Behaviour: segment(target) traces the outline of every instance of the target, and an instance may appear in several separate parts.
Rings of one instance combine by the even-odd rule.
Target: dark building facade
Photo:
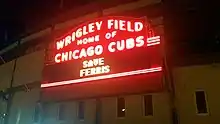
[[[162,1],[158,0],[127,0],[119,2],[115,0],[106,2],[101,1],[80,3],[76,5],[70,1],[64,0],[62,4],[59,0],[56,5],[57,9],[48,9],[55,15],[42,17],[44,20],[36,29],[27,27],[28,36],[23,36],[14,43],[0,52],[1,57],[4,61],[0,67],[0,88],[6,93],[13,93],[9,100],[2,99],[1,104],[1,124],[8,119],[8,124],[24,124],[28,123],[39,124],[58,123],[56,124],[79,123],[94,123],[98,124],[127,123],[143,123],[162,124],[179,123],[183,124],[188,123],[217,123],[218,110],[219,108],[213,94],[218,91],[213,87],[217,88],[216,83],[219,79],[218,74],[218,64],[207,64],[192,66],[170,67],[166,57],[166,53],[167,49],[171,49],[169,45],[172,44],[164,39],[164,26],[166,19],[163,18],[168,14],[164,11],[166,7]],[[130,78],[106,79],[102,81],[95,81],[87,83],[65,85],[53,87],[48,86],[50,79],[57,84],[64,81],[73,82],[79,81],[78,79],[74,80],[64,74],[68,74],[72,72],[65,69],[72,69],[73,64],[69,66],[59,63],[50,67],[48,63],[55,61],[54,49],[56,46],[57,38],[65,39],[66,35],[81,25],[90,24],[87,22],[94,22],[93,20],[101,18],[104,23],[106,17],[120,17],[122,20],[126,17],[132,17],[132,19],[139,19],[145,17],[153,32],[152,37],[156,36],[160,36],[160,44],[154,46],[160,52],[150,51],[150,55],[156,56],[156,66],[153,57],[146,59],[151,61],[150,67],[127,71],[127,72],[141,70],[139,73],[143,73],[143,69],[147,72],[152,71],[152,67],[155,72]],[[137,66],[146,62],[144,58],[143,61],[138,61],[132,65],[128,66],[141,68]],[[124,65],[127,70],[126,61],[133,62],[125,56],[125,64],[119,62],[121,69]],[[146,57],[138,53],[133,56],[134,60]],[[41,18],[37,16],[35,22],[31,22],[30,27],[40,22]],[[119,60],[124,57],[118,54],[110,55],[113,58],[119,56]],[[211,77],[214,78],[209,85],[206,83]],[[133,52],[125,53],[127,57]],[[155,67],[161,67],[156,72]],[[210,63],[212,63],[213,59],[209,59]],[[118,67],[114,63],[112,67]],[[120,37],[122,38],[127,37],[127,35]],[[73,68],[72,73],[76,73]],[[108,77],[110,75],[103,75]]]

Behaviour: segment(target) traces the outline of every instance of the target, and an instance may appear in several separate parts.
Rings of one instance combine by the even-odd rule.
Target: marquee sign
[[[157,72],[162,70],[160,62],[154,61],[158,53],[155,47],[160,44],[160,36],[155,36],[147,23],[146,18],[117,17],[103,17],[82,24],[62,37],[55,40],[55,53],[53,57],[53,64],[46,65],[44,72],[44,81],[41,85],[42,88],[64,85],[67,84],[82,83],[106,79],[123,77],[135,75],[143,75],[147,73],[153,72]]]

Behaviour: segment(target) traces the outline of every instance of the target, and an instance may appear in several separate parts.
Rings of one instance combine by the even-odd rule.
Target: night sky
[[[171,3],[168,7],[171,8],[166,15],[168,15],[166,21],[167,26],[166,24],[165,34],[167,38],[167,42],[170,43],[170,50],[173,50],[172,53],[184,54],[188,55],[189,54],[203,54],[207,53],[219,52],[220,50],[220,18],[218,17],[217,16],[220,11],[220,8],[219,4],[213,2],[213,1],[209,3],[207,1],[205,2],[201,0],[197,1],[198,0],[192,0],[189,2],[185,2],[188,0],[185,0],[178,4]]]
[[[217,3],[206,3],[200,0],[199,2],[195,0],[185,1],[178,0],[179,2],[178,4],[172,1],[178,1],[176,0],[163,0],[169,6],[166,7],[165,16],[166,17],[165,22],[166,26],[165,31],[168,42],[167,43],[172,46],[172,50],[186,51],[185,53],[201,53],[220,52],[220,20],[219,16],[220,8]],[[44,25],[48,25],[48,22],[42,23],[42,20],[47,20],[47,18],[51,18],[56,16],[60,12],[59,8],[60,4],[60,0],[1,0],[0,7],[1,8],[0,13],[0,50],[9,44],[10,44],[20,37],[21,37],[27,32],[32,32],[29,27],[33,27],[39,24],[42,24],[37,28],[41,29]],[[77,2],[74,0],[66,0],[66,10],[69,7],[67,6]],[[7,41],[5,41],[5,31],[7,31]],[[85,2],[79,1],[78,5],[86,3]]]
[[[1,47],[0,47],[1,49],[4,45],[9,44],[25,34],[25,33],[30,32],[31,32],[29,27],[33,27],[34,28],[40,24],[46,19],[45,17],[49,18],[54,16],[55,11],[59,11],[58,10],[54,8],[58,8],[59,10],[59,0],[10,0],[2,0],[0,4],[1,11],[0,22],[1,20],[0,27],[0,35],[1,43],[0,41]],[[5,31],[7,30],[8,38],[8,42],[4,41],[5,35]],[[44,26],[39,26],[40,29]]]

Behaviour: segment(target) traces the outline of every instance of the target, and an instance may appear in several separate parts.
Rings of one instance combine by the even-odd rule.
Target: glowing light
[[[141,31],[144,27],[144,24],[141,22],[137,22],[131,23],[131,21],[120,20],[116,20],[110,19],[107,21],[107,25],[108,29],[112,29],[112,28],[123,31],[134,32],[134,31],[137,32]],[[131,28],[134,27],[133,29]]]
[[[147,44],[147,46],[152,46],[160,44],[160,42],[154,42],[156,43]]]
[[[115,52],[117,50],[111,46],[116,45],[116,43],[115,42],[111,42],[108,46],[108,50],[111,52]]]
[[[110,42],[108,46],[108,51],[111,52],[115,52],[116,50],[118,51],[122,51],[126,49],[132,49],[136,47],[141,47],[143,46],[145,42],[144,41],[144,36],[139,36],[135,38],[130,38],[122,40],[121,40],[114,42]]]
[[[104,59],[106,56],[105,52],[109,52],[112,54],[116,54],[119,52],[126,52],[126,50],[131,51],[132,49],[136,50],[136,48],[142,47],[148,48],[148,47],[160,44],[161,38],[160,36],[155,36],[153,31],[148,29],[145,25],[145,19],[130,19],[118,17],[116,18],[110,18],[98,20],[83,24],[73,30],[66,35],[55,42],[56,48],[57,50],[53,59],[57,63],[65,62],[72,60],[83,59],[75,62],[80,62],[83,66],[72,71],[79,71],[79,79],[75,78],[71,78],[75,80],[66,79],[66,81],[53,82],[49,81],[46,83],[41,85],[42,88],[71,84],[81,83],[106,79],[136,75],[162,71],[162,67],[155,67],[151,66],[151,68],[138,70],[130,70],[127,72],[119,71],[122,73],[115,73],[111,70],[115,70],[112,65],[106,65]],[[120,61],[120,58],[114,63],[124,64],[124,60]],[[64,48],[69,45],[71,46],[63,50],[59,50]],[[132,59],[136,56],[131,55]],[[94,77],[85,77],[88,76],[93,76]],[[100,74],[106,74],[101,76]],[[122,111],[126,111],[123,108]],[[149,35],[147,34],[149,31]],[[105,44],[101,43],[105,42]],[[111,72],[112,74],[108,74]]]
[[[95,66],[100,65],[104,65],[104,58],[98,58],[91,60],[87,60],[83,61],[83,62],[82,65],[83,63],[83,68],[86,68]]]
[[[160,42],[160,36],[157,36],[153,37],[147,38],[147,43]]]
[[[160,44],[160,36],[157,36],[153,37],[147,38],[147,44],[148,42],[147,46],[152,46]]]
[[[57,53],[55,56],[55,62],[58,63],[68,61],[74,59],[85,58],[89,56],[93,56],[95,55],[97,56],[102,54],[103,52],[103,46],[101,45],[96,45],[98,46],[93,47],[95,46],[91,46],[87,48],[88,49],[83,48],[80,50],[68,51],[70,52]]]
[[[102,21],[99,22],[91,23],[82,27],[81,27],[75,30],[77,31],[73,32],[64,38],[56,42],[57,48],[57,50],[61,49],[67,46],[76,40],[76,38],[80,38],[83,37],[83,36],[93,32],[101,30],[102,22]],[[94,38],[97,40],[98,40],[98,37]],[[86,42],[85,40],[84,42]]]
[[[55,57],[55,62],[57,63],[61,62],[61,60],[57,58],[62,56],[60,55],[62,54],[56,54]]]
[[[77,45],[79,45],[91,43],[100,41],[100,36],[98,35],[94,36],[92,36],[90,37],[77,40]]]
[[[82,69],[80,71],[80,77],[88,76],[100,74],[107,73],[111,72],[110,71],[110,66],[108,65],[104,65],[106,66],[97,66],[92,68],[88,68]]]
[[[96,59],[83,61],[83,69],[80,70],[80,77],[94,75],[98,74],[109,73],[110,71],[110,67],[109,65],[105,65],[104,67],[104,58],[98,58]],[[91,67],[93,68],[90,68]]]
[[[106,75],[93,77],[79,79],[73,80],[64,81],[49,83],[45,84],[41,84],[41,86],[42,88],[51,87],[63,85],[72,84],[81,83],[91,81],[93,81],[105,79],[109,79],[113,78],[122,77],[134,75],[143,74],[149,73],[162,71],[162,67],[154,67],[156,68],[145,69],[133,71],[119,73]]]
[[[61,40],[56,43],[57,49],[58,50],[63,48],[64,46],[64,40],[65,39]]]

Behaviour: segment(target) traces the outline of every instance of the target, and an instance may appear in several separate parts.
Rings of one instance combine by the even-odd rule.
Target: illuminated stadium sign
[[[62,37],[55,40],[55,52],[53,58],[54,63],[46,65],[44,72],[44,81],[41,85],[41,87],[49,87],[58,86],[66,84],[70,84],[87,82],[113,78],[123,77],[135,75],[143,75],[147,73],[153,72],[157,72],[162,70],[160,62],[154,61],[157,54],[154,49],[160,44],[160,36],[155,36],[147,23],[145,18],[117,17],[105,17],[97,19],[82,24]]]

